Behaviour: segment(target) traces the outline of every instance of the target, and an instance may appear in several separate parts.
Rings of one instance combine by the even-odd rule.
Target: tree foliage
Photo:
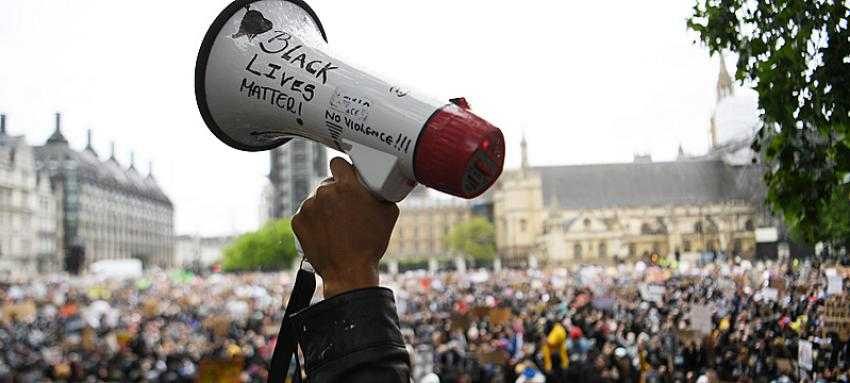
[[[270,221],[257,231],[244,234],[235,239],[224,251],[224,256],[222,262],[222,268],[226,271],[268,271],[286,269],[290,267],[297,254],[295,247],[295,238],[288,219],[279,219],[281,220]]]
[[[687,26],[696,32],[712,53],[730,50],[738,54],[736,76],[738,80],[753,84],[758,96],[762,124],[752,145],[753,149],[760,152],[766,166],[767,202],[772,209],[783,217],[790,230],[798,239],[811,243],[822,241],[850,245],[850,214],[836,214],[837,210],[847,211],[850,203],[850,189],[847,185],[850,172],[850,35],[847,24],[850,11],[845,0],[697,0]]]
[[[472,258],[476,260],[489,260],[494,258],[496,253],[495,234],[495,230],[492,223],[481,217],[476,217],[456,225],[447,236],[447,247],[464,255]]]

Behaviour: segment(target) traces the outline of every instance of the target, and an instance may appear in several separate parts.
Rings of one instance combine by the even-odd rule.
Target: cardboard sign
[[[805,340],[799,340],[798,345],[798,366],[806,370],[811,371],[813,367],[813,357],[812,342]]]
[[[230,325],[231,320],[227,316],[221,315],[215,315],[217,316],[212,316],[204,320],[203,324],[205,328],[209,329],[217,336],[223,337],[227,335]]]
[[[159,314],[159,304],[157,300],[153,299],[148,299],[143,302],[142,310],[144,315],[148,317],[155,316]]]
[[[203,383],[216,383],[220,382],[227,383],[233,382],[234,383],[241,382],[241,374],[243,367],[243,361],[238,359],[232,360],[222,360],[202,359],[199,364],[199,373],[196,382]]]
[[[502,325],[507,324],[510,319],[511,315],[511,310],[508,308],[491,308],[489,314],[490,322],[495,325]]]
[[[7,306],[3,309],[3,316],[5,319],[28,323],[32,323],[36,318],[36,314],[37,310],[36,306],[33,302],[29,301],[28,302],[20,303]]]
[[[832,332],[837,333],[839,337],[842,341],[846,341],[850,340],[850,298],[845,294],[840,295],[833,295],[828,298],[825,303],[825,312],[823,324],[823,329],[827,334]]]
[[[475,356],[479,363],[484,364],[489,364],[502,365],[506,364],[509,359],[509,355],[503,350],[494,350],[492,351],[479,353]]]
[[[472,314],[479,318],[483,318],[489,314],[490,310],[490,308],[485,306],[475,306],[471,311]]]

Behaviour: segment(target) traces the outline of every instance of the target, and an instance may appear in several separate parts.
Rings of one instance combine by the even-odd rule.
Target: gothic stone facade
[[[448,234],[454,226],[471,218],[472,214],[469,202],[458,199],[439,199],[429,198],[426,193],[421,193],[421,188],[417,186],[417,195],[411,196],[399,203],[400,214],[391,237],[387,252],[387,259],[393,261],[405,259],[419,261],[434,258],[446,258],[450,255],[445,242]]]
[[[762,218],[760,171],[759,165],[733,166],[716,159],[665,162],[652,162],[524,168],[509,172],[503,176],[494,197],[495,221],[499,253],[507,259],[522,259],[532,256],[554,263],[589,262],[604,262],[616,259],[636,259],[654,254],[717,252],[751,257],[755,249],[755,230]]]
[[[6,115],[0,115],[0,273],[16,273],[27,274],[37,272],[46,272],[59,271],[61,267],[61,254],[58,250],[59,230],[59,215],[56,197],[47,178],[36,169],[32,150],[23,136],[13,136],[6,133]]]
[[[74,246],[82,246],[85,250],[84,266],[99,260],[135,258],[140,259],[145,266],[173,267],[175,241],[174,232],[174,206],[151,174],[144,176],[137,170],[132,160],[128,167],[123,167],[115,157],[114,145],[110,157],[104,161],[100,159],[91,144],[90,134],[88,144],[82,152],[71,148],[60,130],[60,115],[56,115],[56,130],[44,145],[35,148],[36,162],[39,169],[49,174],[53,188],[60,192],[63,237],[62,245],[66,250]]]

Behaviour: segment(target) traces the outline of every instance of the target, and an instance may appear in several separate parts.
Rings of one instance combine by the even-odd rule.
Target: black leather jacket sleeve
[[[305,369],[310,383],[335,382],[410,382],[410,358],[405,348],[399,328],[399,322],[392,291],[385,288],[376,287],[354,290],[326,299],[295,314],[292,318],[297,330],[305,362]]]

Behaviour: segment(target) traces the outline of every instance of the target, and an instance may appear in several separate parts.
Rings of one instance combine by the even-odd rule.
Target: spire
[[[115,156],[116,148],[115,142],[111,140],[110,145],[110,155],[109,160],[112,160],[117,162],[117,160]]]
[[[0,136],[6,135],[6,115],[4,114],[0,114]]]
[[[148,167],[148,176],[149,178],[153,178],[153,161],[151,160],[149,160]]]
[[[131,151],[130,154],[130,164],[128,168],[128,170],[135,170],[135,158],[134,151]]]
[[[521,154],[522,158],[521,163],[521,167],[524,171],[525,170],[529,168],[527,148],[527,143],[524,131],[522,134],[521,145]]]
[[[727,70],[725,60],[721,51],[720,56],[719,65],[720,65],[718,78],[717,83],[717,103],[721,100],[734,94],[733,83],[731,76]]]
[[[55,129],[51,136],[47,140],[47,144],[57,143],[64,144],[68,145],[68,142],[64,136],[61,131],[61,113],[56,112],[55,117]]]
[[[94,150],[92,142],[92,131],[91,129],[87,129],[86,146],[84,150],[91,152],[93,154],[97,155],[95,150]]]

